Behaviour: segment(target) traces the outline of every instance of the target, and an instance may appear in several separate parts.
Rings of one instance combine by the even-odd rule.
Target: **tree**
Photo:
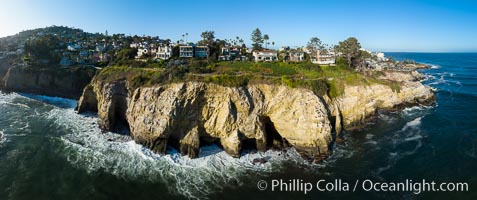
[[[275,42],[273,40],[272,43],[272,49],[275,45]]]
[[[312,37],[308,43],[307,45],[307,49],[311,52],[311,55],[315,56],[318,50],[323,51],[325,50],[325,48],[321,41],[318,37]]]
[[[251,37],[251,39],[253,43],[252,46],[253,44],[253,49],[256,50],[260,50],[262,49],[263,41],[264,40],[262,36],[262,34],[259,28],[257,28],[252,32]]]
[[[210,61],[210,58],[211,50],[214,40],[215,36],[213,35],[215,34],[214,31],[212,31],[208,30],[210,31],[205,31],[201,33],[202,40],[202,44],[209,46],[207,56],[207,60]]]
[[[268,44],[269,36],[270,35],[266,34],[263,36],[263,40],[265,41],[266,48],[268,48]]]
[[[202,41],[200,43],[203,45],[211,45],[213,42],[215,38],[214,33],[215,35],[214,31],[205,31],[201,33],[201,35]]]
[[[25,54],[32,56],[33,60],[37,61],[41,60],[48,61],[48,63],[56,63],[60,62],[61,55],[54,50],[57,49],[59,42],[60,44],[60,40],[57,36],[49,35],[44,35],[46,36],[41,36],[32,40],[25,42]]]
[[[337,52],[341,53],[343,57],[347,60],[349,66],[351,67],[353,64],[353,60],[358,58],[360,54],[359,53],[359,49],[361,48],[360,44],[356,38],[352,37],[349,38],[343,41],[340,41],[338,45],[335,48],[336,52]],[[361,69],[356,69],[359,70]]]

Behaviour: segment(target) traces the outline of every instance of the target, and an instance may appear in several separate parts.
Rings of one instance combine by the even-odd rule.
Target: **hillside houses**
[[[296,62],[301,62],[306,61],[306,53],[302,51],[288,51],[284,53],[283,54],[283,61]]]
[[[220,54],[218,58],[219,61],[244,61],[248,60],[247,56],[243,55],[242,54],[241,48],[235,47],[223,47],[220,52]]]
[[[332,51],[322,51],[318,50],[313,56],[312,54],[312,60],[311,58],[312,63],[316,64],[325,65],[330,65],[335,64],[336,60],[336,57],[334,52]]]
[[[170,59],[172,56],[172,45],[160,45],[157,50],[156,57],[157,59],[164,60]]]
[[[263,61],[268,62],[274,61],[278,60],[277,52],[273,50],[257,50],[252,52],[253,56],[252,57],[255,62]]]
[[[190,45],[185,45],[179,46],[179,57],[182,58],[207,58],[209,53],[209,47],[205,46],[198,46],[194,44],[188,44]]]

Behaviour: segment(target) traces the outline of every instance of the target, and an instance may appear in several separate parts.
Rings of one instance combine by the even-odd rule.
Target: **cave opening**
[[[242,151],[257,151],[257,143],[255,138],[246,138],[241,141],[242,149]]]
[[[114,113],[112,125],[112,130],[117,133],[127,135],[130,133],[130,129],[129,124],[126,118],[127,105],[127,101],[125,97],[121,96],[117,96],[113,97],[114,103],[113,102],[114,108],[113,113]]]
[[[280,150],[284,148],[286,148],[290,146],[287,140],[281,136],[277,130],[276,129],[274,124],[268,116],[264,116],[263,118],[262,116],[262,122],[264,126],[265,130],[266,143],[266,147],[267,149]]]

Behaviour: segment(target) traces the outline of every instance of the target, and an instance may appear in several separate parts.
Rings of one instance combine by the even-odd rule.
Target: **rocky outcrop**
[[[423,76],[417,72],[394,72],[390,71],[385,73],[380,79],[385,80],[392,81],[400,87],[394,90],[386,84],[378,84],[355,86],[349,86],[345,87],[344,94],[341,96],[332,100],[328,98],[327,101],[332,115],[337,117],[337,119],[335,127],[341,127],[346,130],[364,127],[366,119],[375,114],[380,109],[394,109],[404,106],[420,104],[426,105],[434,103],[435,96],[431,88],[420,83],[419,81]],[[338,120],[341,123],[338,125]]]
[[[383,80],[399,79],[399,91],[385,84],[376,84],[356,86],[346,86],[343,96],[332,99],[326,96],[318,97],[310,90],[271,84],[252,84],[241,87],[228,87],[210,83],[196,82],[181,82],[149,87],[140,87],[133,90],[128,87],[128,82],[122,80],[105,83],[96,79],[85,89],[78,105],[78,111],[98,110],[99,126],[105,131],[116,131],[127,128],[135,141],[158,153],[166,153],[166,146],[171,146],[192,158],[197,157],[201,146],[213,143],[219,144],[231,156],[238,157],[245,148],[252,148],[262,151],[272,148],[294,147],[303,155],[312,159],[320,159],[329,155],[333,140],[332,132],[340,133],[343,129],[348,130],[361,126],[367,117],[374,114],[378,109],[392,109],[404,104],[426,103],[434,99],[434,95],[430,89],[419,82],[414,75],[395,74],[382,76]]]
[[[100,127],[105,130],[115,130],[113,123],[125,118],[133,139],[158,153],[164,153],[167,145],[174,146],[182,153],[193,157],[197,157],[200,145],[215,143],[220,144],[226,152],[235,157],[239,156],[242,149],[251,145],[261,151],[276,147],[292,146],[305,155],[312,157],[327,155],[331,141],[331,127],[328,117],[326,106],[312,91],[304,89],[292,89],[285,86],[271,85],[252,85],[245,87],[225,87],[220,85],[197,82],[189,82],[177,83],[154,87],[137,88],[129,98],[126,93],[124,82],[115,82],[106,84],[94,84],[86,89],[78,107],[80,112],[87,110],[97,101],[97,105]],[[89,97],[92,90],[96,93],[96,97]],[[127,108],[124,114],[124,105],[127,101]]]
[[[0,89],[9,92],[20,92],[51,96],[55,96],[74,99],[79,99],[85,86],[88,85],[95,74],[96,69],[89,67],[59,68],[51,67],[53,68],[41,68],[21,66],[12,66],[14,67],[9,67],[0,79]]]

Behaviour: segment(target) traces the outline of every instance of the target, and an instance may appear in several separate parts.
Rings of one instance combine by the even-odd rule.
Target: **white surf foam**
[[[1,129],[0,131],[0,147],[2,147],[2,145],[6,142],[6,138],[3,131]]]
[[[199,158],[191,159],[186,156],[182,156],[176,151],[170,149],[167,155],[156,155],[148,149],[136,143],[128,136],[109,133],[101,133],[96,123],[97,117],[78,115],[71,109],[54,108],[47,116],[52,119],[58,124],[73,132],[60,138],[65,147],[62,152],[70,163],[77,168],[84,169],[89,173],[104,171],[125,179],[140,180],[165,183],[169,190],[190,198],[204,198],[213,191],[217,191],[226,186],[244,184],[243,177],[255,177],[249,175],[250,173],[258,175],[279,171],[284,162],[291,162],[302,165],[308,165],[293,148],[286,151],[269,151],[262,153],[246,154],[239,158],[234,158],[230,156],[217,146],[209,146],[201,148]],[[253,163],[254,159],[266,159],[266,163]]]
[[[391,140],[391,144],[393,144],[389,147],[393,149],[388,155],[386,165],[382,167],[380,167],[376,170],[376,174],[378,175],[392,168],[401,159],[414,154],[422,147],[423,143],[422,141],[424,137],[421,133],[420,125],[421,125],[422,116],[407,122],[400,130],[396,131]],[[405,145],[412,145],[411,148],[413,149],[402,150],[400,145]]]
[[[432,65],[431,63],[430,67],[431,65],[431,69],[439,69],[441,67],[437,65]]]
[[[416,118],[413,120],[406,123],[406,125],[400,130],[403,132],[409,129],[420,125],[421,123],[421,121],[422,117],[417,117],[419,118]]]

